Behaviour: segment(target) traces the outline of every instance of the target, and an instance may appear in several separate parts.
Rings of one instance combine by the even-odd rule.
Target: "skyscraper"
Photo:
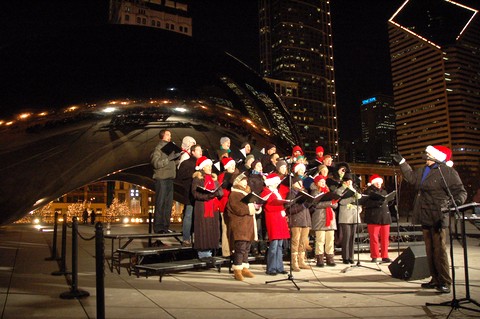
[[[362,141],[365,147],[365,155],[367,163],[391,163],[391,153],[397,152],[396,151],[395,112],[392,97],[382,94],[377,94],[361,101],[361,117]]]
[[[478,176],[480,159],[480,21],[478,10],[450,0],[412,0],[405,2],[389,20],[389,34],[392,74],[395,106],[398,150],[413,165],[425,163],[421,156],[427,145],[445,145],[453,150],[453,161],[460,172],[465,169]]]
[[[322,145],[328,154],[338,155],[338,145],[337,114],[335,96],[334,69],[332,38],[332,31],[329,0],[307,0],[303,1],[285,0],[260,0],[259,5],[260,63],[261,73],[264,77],[268,77],[270,81],[274,79],[298,83],[298,89],[297,94],[284,94],[280,91],[277,92],[285,103],[291,113],[305,147],[305,152],[313,154],[317,145]]]

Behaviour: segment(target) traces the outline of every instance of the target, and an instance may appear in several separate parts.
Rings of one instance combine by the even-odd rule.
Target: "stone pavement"
[[[392,277],[387,265],[371,263],[368,253],[360,253],[361,267],[347,267],[336,255],[337,267],[314,268],[294,274],[294,281],[300,288],[299,292],[290,280],[274,283],[265,282],[287,277],[265,275],[265,264],[255,264],[250,267],[256,277],[242,282],[235,281],[226,267],[219,273],[214,269],[182,272],[166,275],[160,283],[157,276],[136,278],[124,271],[120,274],[105,269],[105,318],[227,318],[231,319],[286,318],[446,318],[451,311],[450,318],[480,318],[480,313],[467,309],[452,309],[453,294],[440,294],[430,290],[422,290],[419,285],[427,280],[404,281]],[[60,299],[59,294],[70,291],[68,283],[70,276],[52,276],[51,273],[59,269],[58,262],[44,260],[51,255],[52,232],[40,232],[30,225],[11,225],[0,227],[0,314],[2,319],[25,318],[96,318],[96,303],[94,241],[79,240],[79,261],[78,288],[90,293],[89,297],[78,299]],[[468,252],[470,297],[476,302],[480,302],[480,251],[478,230],[470,227],[466,231],[477,236],[468,238]],[[463,250],[456,239],[453,244],[456,281],[456,298],[465,298],[465,283]],[[115,225],[117,231],[132,232],[146,232],[146,225],[132,226]],[[94,226],[80,225],[79,230],[84,237],[91,237],[94,233]],[[426,302],[431,303],[448,302],[447,306],[426,306]],[[468,302],[461,305],[480,311],[474,303]],[[71,269],[68,243],[67,254],[67,270]],[[392,250],[389,256],[394,260],[398,255],[398,251]],[[111,241],[105,241],[105,249],[108,256]],[[59,236],[59,251],[60,249],[61,226]]]

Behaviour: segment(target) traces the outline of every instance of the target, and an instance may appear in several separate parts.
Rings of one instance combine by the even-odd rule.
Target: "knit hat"
[[[328,179],[327,178],[326,176],[321,175],[317,175],[314,179],[314,183],[317,184],[318,184],[319,181],[323,179],[324,180]]]
[[[286,166],[287,164],[288,163],[284,160],[278,160],[276,164],[276,168],[277,172],[279,170],[281,166]]]
[[[300,163],[296,164],[295,164],[293,168],[294,173],[296,173],[301,169],[303,169],[304,173],[306,170],[306,166],[304,164]]]
[[[230,141],[230,138],[228,137],[221,137],[220,140],[220,145],[224,144],[225,142]]]
[[[227,167],[231,165],[235,166],[235,161],[230,157],[225,157],[221,159],[221,162],[225,170],[226,168],[227,170]]]
[[[438,145],[433,146],[429,145],[426,149],[426,153],[427,153],[436,160],[440,162],[445,162],[447,166],[452,167],[454,163],[450,160],[452,155],[452,151],[448,148],[444,146]]]
[[[294,146],[292,150],[292,154],[296,152],[297,151],[299,151],[301,154],[302,155],[304,154],[302,148],[300,146],[296,145],[297,146]]]
[[[235,178],[233,182],[233,185],[235,185],[239,183],[244,179],[248,179],[247,178],[246,174],[242,173],[238,174]]]
[[[369,185],[370,185],[376,182],[380,182],[383,183],[383,179],[377,174],[374,174],[370,176],[369,181]]]
[[[316,149],[315,153],[316,152],[317,153],[322,152],[323,153],[324,152],[324,148],[321,146],[317,146]]]
[[[198,158],[196,162],[196,166],[195,169],[198,170],[202,170],[205,166],[209,165],[213,165],[213,162],[205,156],[201,156],[203,157]]]
[[[265,180],[264,182],[267,187],[276,184],[280,184],[281,180],[279,176],[275,173],[272,173],[267,175]]]
[[[185,136],[182,140],[182,142],[181,147],[189,151],[189,150],[192,145],[196,145],[196,142],[194,138],[190,136]]]

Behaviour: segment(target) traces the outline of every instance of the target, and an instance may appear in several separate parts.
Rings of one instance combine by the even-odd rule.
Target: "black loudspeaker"
[[[420,245],[418,246],[413,246],[409,247],[391,263],[388,267],[392,275],[392,277],[404,280],[416,280],[425,278],[430,277],[430,274],[424,245]]]

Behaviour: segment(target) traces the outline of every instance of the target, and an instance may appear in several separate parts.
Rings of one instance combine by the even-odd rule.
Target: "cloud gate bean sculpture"
[[[149,155],[159,140],[158,131],[167,128],[172,131],[173,141],[180,146],[183,136],[190,135],[214,158],[221,136],[229,136],[233,149],[238,149],[243,142],[248,141],[258,150],[270,142],[275,143],[280,151],[286,153],[299,141],[288,112],[268,84],[250,68],[229,54],[208,48],[192,38],[162,30],[120,25],[110,25],[40,33],[0,46],[0,75],[2,82],[0,89],[0,224],[10,223],[70,191],[99,180],[122,180],[154,189]]]

